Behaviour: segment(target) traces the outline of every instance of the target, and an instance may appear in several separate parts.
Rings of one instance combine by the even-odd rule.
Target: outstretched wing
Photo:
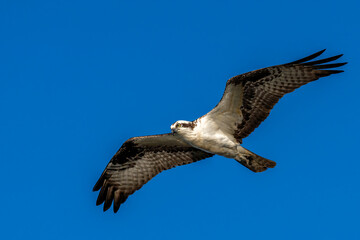
[[[99,205],[104,202],[104,211],[108,210],[111,206],[114,201],[114,212],[117,212],[120,206],[127,198],[130,195],[140,188],[153,177],[162,171],[178,166],[191,163],[214,155],[197,149],[182,141],[177,137],[170,134],[163,134],[150,136],[132,138],[127,140],[113,157],[94,186],[93,191],[97,191],[101,188],[96,204]]]
[[[242,139],[246,137],[266,119],[274,105],[287,93],[291,92],[303,85],[323,77],[342,72],[341,70],[328,70],[345,65],[347,63],[338,63],[326,64],[337,59],[343,54],[332,57],[310,62],[309,61],[321,55],[326,50],[323,50],[309,56],[293,62],[257,70],[233,77],[227,81],[225,91],[222,98],[216,107],[203,117],[205,117],[215,122],[226,132],[233,135],[237,141],[241,143]]]

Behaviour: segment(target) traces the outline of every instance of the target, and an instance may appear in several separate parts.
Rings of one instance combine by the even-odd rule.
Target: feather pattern
[[[157,135],[131,138],[125,142],[111,160],[95,185],[92,191],[100,191],[96,204],[99,205],[104,203],[103,209],[105,211],[109,209],[113,203],[114,212],[117,212],[121,204],[133,193],[141,187],[156,175],[162,171],[178,166],[191,163],[206,158],[213,156],[213,154],[194,148],[177,137],[172,134]]]
[[[342,72],[342,70],[336,70],[330,69],[345,65],[347,63],[336,63],[324,64],[336,60],[343,55],[339,55],[319,60],[308,62],[321,55],[326,50],[322,50],[309,56],[290,63],[264,68],[236,76],[228,80],[226,86],[223,96],[218,105],[204,117],[210,118],[220,126],[224,124],[223,122],[229,119],[229,115],[234,120],[231,124],[227,121],[231,128],[224,129],[228,134],[232,134],[239,143],[246,137],[266,119],[274,105],[287,93],[291,92],[303,85],[323,77]]]
[[[332,57],[316,60],[325,50],[323,50],[303,58],[286,64],[265,68],[235,76],[227,81],[225,91],[218,105],[207,114],[192,122],[184,121],[178,121],[171,126],[173,134],[166,134],[131,138],[124,143],[108,164],[92,190],[96,191],[100,190],[96,204],[103,204],[104,212],[113,205],[114,212],[117,212],[121,204],[125,202],[127,198],[161,171],[207,158],[217,154],[229,158],[233,158],[254,172],[260,172],[275,166],[275,162],[259,156],[240,146],[242,139],[246,137],[266,119],[274,105],[286,94],[308,83],[323,77],[344,71],[333,69],[344,65],[347,63],[332,63],[343,55],[337,55]]]

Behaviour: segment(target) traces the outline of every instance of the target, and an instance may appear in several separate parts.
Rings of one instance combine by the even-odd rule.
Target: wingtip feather
[[[114,200],[113,209],[114,213],[117,213],[121,205],[121,204],[125,202],[127,198],[127,196],[119,190],[116,190],[114,193]]]
[[[326,63],[337,60],[338,59],[344,55],[342,54],[341,54],[331,57],[314,61],[303,63],[303,65],[314,65]]]
[[[108,210],[111,207],[113,199],[113,194],[114,194],[113,190],[113,186],[110,186],[107,191],[105,202],[103,206],[103,210],[104,212]]]
[[[94,192],[98,191],[101,187],[100,183],[99,185],[97,184],[95,184],[92,190]]]
[[[343,62],[345,63],[337,63],[327,64],[312,66],[314,69],[324,69],[331,68],[335,68],[343,66],[347,64],[347,62]]]
[[[298,64],[306,62],[316,58],[321,55],[321,54],[325,52],[326,49],[324,49],[308,56],[292,62],[288,63],[289,64]]]
[[[95,184],[93,188],[93,191],[97,191],[101,189],[100,188],[104,185],[105,181],[105,169],[103,172],[96,183]]]
[[[103,203],[105,200],[107,192],[107,188],[105,187],[101,188],[101,189],[98,196],[96,203],[97,206]]]

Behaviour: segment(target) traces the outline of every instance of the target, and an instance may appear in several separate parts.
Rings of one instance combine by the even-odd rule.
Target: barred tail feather
[[[249,150],[246,149],[242,147],[239,153],[235,159],[236,160],[244,166],[253,171],[254,172],[262,172],[268,169],[269,168],[273,168],[276,166],[276,162],[269,160],[249,151]]]

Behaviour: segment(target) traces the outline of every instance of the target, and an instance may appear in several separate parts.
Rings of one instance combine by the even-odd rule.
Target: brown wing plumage
[[[92,191],[100,191],[96,204],[99,205],[104,202],[103,210],[106,211],[111,207],[112,202],[114,202],[114,212],[117,212],[121,204],[133,193],[140,188],[153,177],[162,171],[178,166],[191,163],[214,155],[194,148],[171,134],[163,134],[157,135],[131,138],[125,142],[111,160],[95,185]]]
[[[334,70],[330,69],[345,65],[347,63],[337,63],[327,64],[330,62],[336,60],[343,55],[335,56],[315,61],[309,61],[321,55],[326,50],[323,50],[309,56],[293,62],[281,65],[261,69],[257,70],[233,77],[227,81],[226,88],[222,99],[217,106],[209,113],[216,114],[215,118],[221,114],[237,114],[235,124],[232,128],[234,137],[240,142],[246,137],[266,119],[274,105],[287,93],[291,92],[303,85],[318,79],[329,75],[344,72],[341,70]]]

